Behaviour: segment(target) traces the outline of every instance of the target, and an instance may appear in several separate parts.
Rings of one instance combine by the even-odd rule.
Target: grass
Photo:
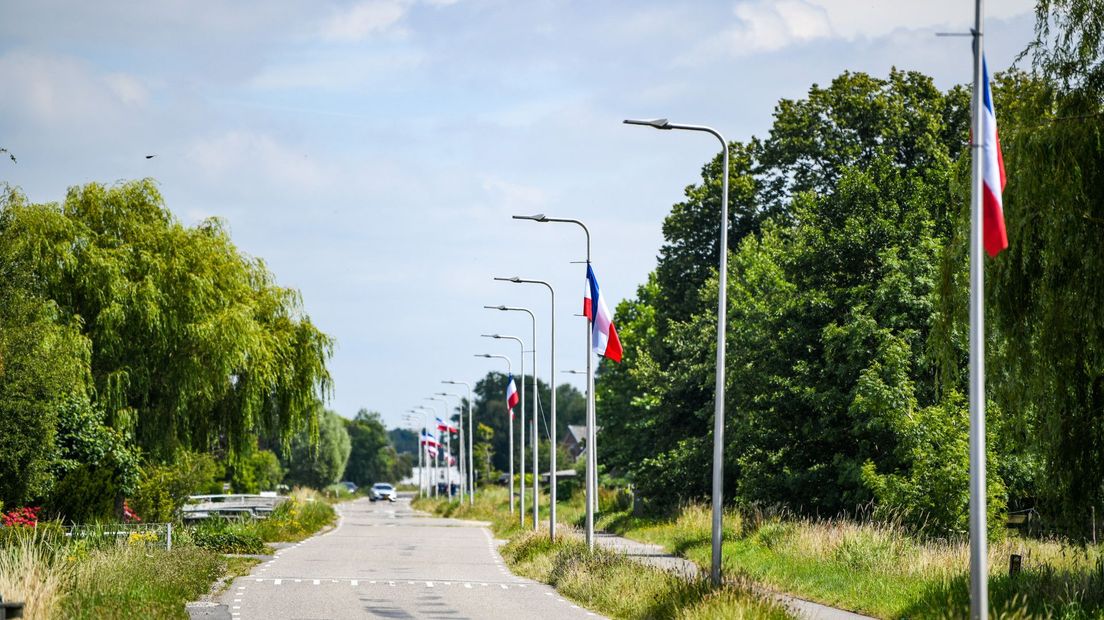
[[[615,618],[635,619],[672,618],[691,620],[761,618],[768,619],[789,617],[781,607],[734,583],[715,590],[705,581],[689,581],[657,568],[638,563],[621,555],[600,548],[591,553],[575,529],[566,523],[554,544],[545,530],[533,532],[531,528],[522,529],[517,519],[509,516],[505,490],[491,488],[484,491],[473,506],[433,499],[415,499],[415,507],[445,516],[491,522],[496,535],[508,537],[509,541],[502,549],[502,555],[515,573],[552,585],[567,597],[584,606]],[[558,516],[572,521],[584,511],[581,496],[557,507]]]
[[[928,540],[914,536],[898,525],[846,520],[817,520],[731,511],[725,514],[723,565],[726,576],[739,582],[749,582],[807,599],[884,618],[965,618],[968,613],[968,544],[964,541]],[[989,550],[991,616],[998,618],[1057,618],[1072,620],[1104,617],[1104,547],[1078,545],[1058,540],[1033,540],[1011,537],[992,543]],[[633,516],[628,510],[615,510],[611,500],[603,501],[596,527],[622,536],[659,545],[706,568],[710,561],[711,512],[707,505],[688,505],[666,518]],[[472,509],[434,500],[419,500],[416,504],[445,515],[491,521],[499,535],[515,540],[524,535],[514,520],[501,518],[506,511],[504,490],[488,489]],[[514,570],[548,582],[558,556],[550,551],[512,559]],[[582,524],[583,507],[580,496],[558,506],[559,521],[568,528]],[[1010,555],[1023,556],[1023,571],[1014,578],[1007,575]],[[583,592],[575,592],[571,597],[588,604]],[[597,591],[601,584],[584,587]],[[714,609],[715,617],[726,617]]]
[[[737,575],[804,598],[884,618],[957,618],[967,616],[969,548],[965,541],[935,541],[922,539],[893,524],[863,523],[847,520],[815,520],[732,513],[725,515],[723,565],[726,575]],[[1010,537],[989,546],[991,612],[995,617],[1096,618],[1104,615],[1104,561],[1100,548]],[[707,506],[690,505],[668,519],[637,518],[625,513],[606,513],[598,520],[601,529],[661,545],[706,567],[710,560],[710,512]],[[1023,555],[1023,570],[1016,578],[1008,577],[1007,570],[1011,554]]]
[[[246,575],[258,560],[225,556],[221,554],[267,552],[266,542],[302,540],[335,521],[334,508],[314,491],[297,489],[268,519],[259,521],[213,521],[196,526],[176,529],[172,551],[165,550],[156,532],[140,532],[126,537],[102,536],[104,528],[88,527],[89,536],[67,538],[56,524],[45,523],[36,528],[2,528],[0,540],[0,593],[9,600],[25,601],[24,617],[29,620],[113,618],[186,618],[185,603],[203,596],[220,577]]]

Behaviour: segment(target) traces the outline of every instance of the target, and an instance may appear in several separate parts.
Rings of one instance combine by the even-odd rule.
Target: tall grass
[[[32,534],[10,540],[7,545],[0,546],[0,594],[7,600],[24,602],[24,617],[30,620],[43,620],[57,616],[70,580],[71,567],[58,559],[56,551]]]
[[[690,580],[652,566],[641,564],[614,552],[599,548],[591,554],[573,524],[583,517],[584,507],[582,494],[578,493],[557,508],[561,527],[553,544],[542,524],[541,531],[533,532],[530,524],[523,530],[516,516],[509,516],[506,490],[492,486],[482,491],[473,506],[440,499],[416,499],[413,506],[441,516],[488,521],[497,535],[508,538],[509,542],[501,550],[514,573],[553,585],[566,596],[592,609],[617,618],[677,618],[686,620],[764,618],[789,618],[782,608],[750,592],[739,584],[731,582],[718,590],[704,581]]]

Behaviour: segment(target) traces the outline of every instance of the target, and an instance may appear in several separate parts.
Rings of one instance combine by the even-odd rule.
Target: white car
[[[378,500],[387,500],[393,502],[397,499],[397,492],[391,484],[385,483],[376,483],[371,488],[369,492],[369,498],[372,503]]]

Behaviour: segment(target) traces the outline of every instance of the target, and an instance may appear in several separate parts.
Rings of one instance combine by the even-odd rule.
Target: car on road
[[[342,481],[337,484],[345,487],[346,491],[352,494],[356,493],[359,487],[354,482],[348,481]]]
[[[397,498],[397,492],[391,484],[385,483],[376,483],[370,488],[369,497],[370,501],[374,502],[378,500],[382,500],[395,501]]]

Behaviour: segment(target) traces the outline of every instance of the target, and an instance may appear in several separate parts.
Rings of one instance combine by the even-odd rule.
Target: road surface
[[[477,523],[430,517],[412,510],[406,498],[393,503],[359,500],[339,505],[340,524],[329,532],[278,551],[272,559],[256,567],[249,576],[236,579],[221,599],[236,620],[380,618],[393,619],[424,618],[458,620],[464,619],[533,618],[548,620],[595,618],[599,616],[561,597],[552,587],[510,574],[489,530]]]

